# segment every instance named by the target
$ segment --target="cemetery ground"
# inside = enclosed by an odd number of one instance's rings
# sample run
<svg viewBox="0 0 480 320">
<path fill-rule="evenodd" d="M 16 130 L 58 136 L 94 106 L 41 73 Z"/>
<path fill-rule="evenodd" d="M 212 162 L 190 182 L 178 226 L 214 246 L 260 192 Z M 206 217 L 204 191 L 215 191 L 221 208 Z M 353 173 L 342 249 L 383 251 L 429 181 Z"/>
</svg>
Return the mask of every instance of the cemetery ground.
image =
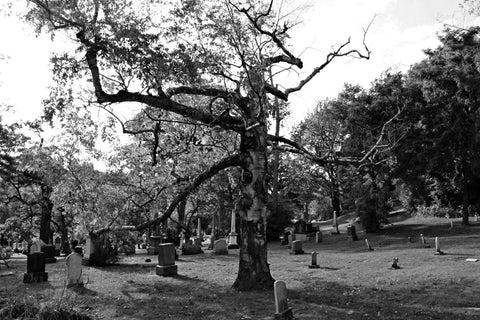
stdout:
<svg viewBox="0 0 480 320">
<path fill-rule="evenodd" d="M 358 241 L 348 241 L 344 224 L 340 227 L 341 235 L 332 235 L 328 229 L 323 230 L 323 242 L 317 244 L 312 240 L 303 244 L 304 255 L 291 255 L 288 248 L 276 241 L 269 244 L 269 260 L 273 277 L 286 282 L 288 290 L 288 301 L 296 319 L 480 319 L 480 262 L 467 262 L 466 258 L 480 258 L 480 222 L 473 222 L 471 227 L 461 228 L 459 219 L 454 219 L 454 228 L 450 229 L 450 220 L 417 218 L 413 217 L 384 228 L 380 233 L 366 235 L 360 232 Z M 155 274 L 156 259 L 143 251 L 133 256 L 123 256 L 118 265 L 100 268 L 84 267 L 84 280 L 89 280 L 84 289 L 65 289 L 65 258 L 58 259 L 57 263 L 47 265 L 49 282 L 37 284 L 22 284 L 22 278 L 26 268 L 26 256 L 17 255 L 9 261 L 13 268 L 7 269 L 0 263 L 0 274 L 13 271 L 13 275 L 0 277 L 0 310 L 16 302 L 28 301 L 35 304 L 45 304 L 57 309 L 63 306 L 70 306 L 94 319 L 272 319 L 275 311 L 273 290 L 268 292 L 236 292 L 230 288 L 236 278 L 239 250 L 230 250 L 228 255 L 213 255 L 206 249 L 204 254 L 181 256 L 176 262 L 179 276 L 161 277 Z M 317 251 L 319 268 L 310 270 L 311 251 Z M 434 237 L 439 237 L 444 255 L 435 255 Z M 400 269 L 391 269 L 393 257 L 398 257 Z M 425 248 L 420 239 L 421 233 L 432 247 Z M 375 251 L 368 251 L 364 240 L 366 236 Z M 153 261 L 145 262 L 149 257 Z"/>
</svg>

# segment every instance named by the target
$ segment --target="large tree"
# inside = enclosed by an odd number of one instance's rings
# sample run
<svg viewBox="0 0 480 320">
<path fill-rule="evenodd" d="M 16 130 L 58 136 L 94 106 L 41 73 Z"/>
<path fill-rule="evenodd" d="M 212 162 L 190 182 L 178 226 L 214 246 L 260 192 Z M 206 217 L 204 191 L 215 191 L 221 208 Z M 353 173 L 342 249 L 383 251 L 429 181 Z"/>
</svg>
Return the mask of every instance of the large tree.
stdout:
<svg viewBox="0 0 480 320">
<path fill-rule="evenodd" d="M 408 177 L 423 176 L 435 180 L 438 187 L 434 192 L 440 196 L 441 205 L 462 205 L 463 224 L 468 225 L 468 207 L 472 204 L 480 207 L 478 188 L 480 184 L 480 169 L 477 161 L 480 156 L 480 141 L 478 133 L 480 128 L 480 74 L 479 70 L 480 58 L 478 51 L 480 47 L 480 28 L 475 27 L 467 29 L 446 29 L 440 37 L 441 44 L 436 50 L 426 50 L 427 58 L 411 68 L 408 77 L 408 85 L 422 95 L 408 103 L 412 111 L 407 114 L 411 127 L 408 138 L 399 150 L 398 158 Z"/>
<path fill-rule="evenodd" d="M 240 185 L 241 195 L 236 204 L 240 221 L 240 258 L 238 275 L 233 287 L 239 290 L 271 288 L 274 283 L 269 268 L 265 235 L 267 214 L 267 149 L 274 139 L 267 133 L 268 117 L 271 106 L 269 97 L 274 96 L 286 101 L 291 94 L 300 90 L 337 57 L 350 56 L 369 58 L 370 53 L 366 45 L 363 52 L 349 48 L 350 39 L 336 47 L 297 85 L 286 89 L 270 77 L 270 70 L 278 71 L 287 68 L 301 69 L 304 63 L 286 43 L 292 23 L 284 19 L 274 1 L 194 1 L 139 1 L 79 0 L 59 1 L 31 0 L 31 10 L 26 17 L 40 29 L 45 28 L 50 32 L 64 31 L 77 41 L 82 57 L 72 55 L 64 58 L 62 68 L 56 68 L 61 75 L 79 77 L 85 73 L 91 83 L 96 103 L 117 109 L 119 104 L 137 103 L 142 105 L 152 118 L 158 116 L 149 113 L 149 109 L 176 114 L 216 130 L 233 132 L 240 138 L 239 147 L 236 152 L 219 161 L 197 177 L 173 199 L 170 205 L 155 222 L 166 220 L 180 202 L 203 182 L 225 168 L 238 165 L 242 171 Z M 281 138 L 293 148 L 305 152 L 297 144 Z"/>
</svg>

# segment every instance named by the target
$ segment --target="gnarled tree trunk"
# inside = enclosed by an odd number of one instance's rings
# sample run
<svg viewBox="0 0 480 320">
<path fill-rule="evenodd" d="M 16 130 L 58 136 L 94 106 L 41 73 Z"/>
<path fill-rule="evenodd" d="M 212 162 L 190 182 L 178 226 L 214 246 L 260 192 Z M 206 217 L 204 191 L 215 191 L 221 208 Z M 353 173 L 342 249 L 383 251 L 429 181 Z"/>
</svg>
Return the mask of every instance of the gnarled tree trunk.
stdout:
<svg viewBox="0 0 480 320">
<path fill-rule="evenodd" d="M 52 192 L 52 188 L 43 184 L 41 187 L 41 199 L 40 203 L 41 207 L 40 233 L 40 239 L 47 244 L 51 243 L 51 229 L 50 225 L 52 216 L 53 204 L 50 198 Z"/>
<path fill-rule="evenodd" d="M 239 233 L 240 256 L 239 269 L 236 280 L 232 286 L 239 291 L 255 290 L 273 289 L 274 280 L 271 275 L 267 258 L 266 226 L 267 220 L 267 189 L 266 185 L 267 163 L 266 149 L 267 145 L 267 131 L 265 125 L 260 125 L 249 130 L 242 136 L 241 147 L 241 152 L 243 159 L 242 167 L 241 192 L 241 198 L 237 205 L 238 213 L 240 218 Z"/>
</svg>

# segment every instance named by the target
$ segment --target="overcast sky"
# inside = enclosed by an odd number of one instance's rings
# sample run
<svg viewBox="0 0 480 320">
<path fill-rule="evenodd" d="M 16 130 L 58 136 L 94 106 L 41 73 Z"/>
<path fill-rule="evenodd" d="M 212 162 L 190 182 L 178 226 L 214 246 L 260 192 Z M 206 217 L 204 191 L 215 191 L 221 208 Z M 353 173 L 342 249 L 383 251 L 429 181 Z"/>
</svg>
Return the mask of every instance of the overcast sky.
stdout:
<svg viewBox="0 0 480 320">
<path fill-rule="evenodd" d="M 437 47 L 436 33 L 441 30 L 444 23 L 452 23 L 458 26 L 467 26 L 479 21 L 467 16 L 459 6 L 460 0 L 309 0 L 310 6 L 301 16 L 301 21 L 292 34 L 292 47 L 295 54 L 300 54 L 305 64 L 300 78 L 309 72 L 313 67 L 321 63 L 333 45 L 342 43 L 352 36 L 352 45 L 361 48 L 362 30 L 375 17 L 367 36 L 367 44 L 372 52 L 371 60 L 367 61 L 345 58 L 338 59 L 301 91 L 290 97 L 292 114 L 289 122 L 297 122 L 321 99 L 335 96 L 346 82 L 366 86 L 388 68 L 404 71 L 413 63 L 423 59 L 422 49 Z M 48 37 L 35 38 L 28 26 L 21 24 L 13 14 L 7 18 L 0 18 L 0 104 L 13 105 L 16 119 L 31 120 L 41 114 L 41 100 L 48 95 L 48 85 L 52 84 L 49 63 L 50 50 L 60 44 L 53 44 Z M 293 84 L 299 79 L 292 73 L 284 83 L 286 87 Z"/>
</svg>

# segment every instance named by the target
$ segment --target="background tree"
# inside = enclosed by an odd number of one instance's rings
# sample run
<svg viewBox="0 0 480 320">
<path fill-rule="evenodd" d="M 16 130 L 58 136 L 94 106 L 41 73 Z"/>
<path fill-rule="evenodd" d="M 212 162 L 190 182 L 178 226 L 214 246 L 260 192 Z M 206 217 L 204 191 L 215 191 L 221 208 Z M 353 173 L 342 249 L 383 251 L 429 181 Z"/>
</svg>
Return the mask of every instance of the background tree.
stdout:
<svg viewBox="0 0 480 320">
<path fill-rule="evenodd" d="M 474 27 L 467 29 L 449 28 L 439 37 L 441 44 L 436 50 L 426 50 L 427 58 L 413 67 L 409 73 L 409 85 L 420 91 L 422 96 L 413 102 L 409 120 L 412 126 L 408 139 L 397 154 L 406 176 L 412 178 L 406 181 L 423 181 L 423 188 L 430 191 L 430 202 L 432 197 L 443 206 L 462 205 L 463 224 L 468 225 L 468 207 L 472 204 L 479 207 L 479 200 L 480 173 L 478 163 L 480 149 L 478 133 L 480 124 L 479 111 L 479 92 L 480 75 L 478 67 L 480 59 L 478 52 L 480 44 L 478 39 L 480 28 Z"/>
</svg>

